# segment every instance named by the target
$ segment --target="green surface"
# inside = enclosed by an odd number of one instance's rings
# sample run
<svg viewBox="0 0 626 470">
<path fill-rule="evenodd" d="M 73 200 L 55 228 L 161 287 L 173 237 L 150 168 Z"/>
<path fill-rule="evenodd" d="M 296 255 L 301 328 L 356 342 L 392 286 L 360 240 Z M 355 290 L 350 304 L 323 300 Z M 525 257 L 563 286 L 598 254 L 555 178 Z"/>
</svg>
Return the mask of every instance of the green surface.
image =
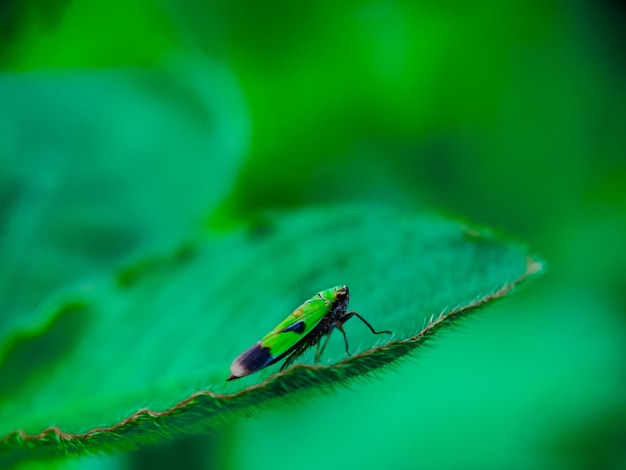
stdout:
<svg viewBox="0 0 626 470">
<path fill-rule="evenodd" d="M 528 260 L 525 248 L 465 228 L 456 222 L 430 216 L 411 217 L 391 211 L 366 207 L 345 207 L 332 210 L 308 211 L 266 218 L 262 232 L 241 230 L 219 236 L 206 235 L 173 254 L 130 267 L 113 279 L 107 279 L 58 304 L 46 328 L 36 333 L 18 333 L 9 338 L 0 383 L 6 384 L 0 410 L 0 433 L 5 437 L 0 446 L 0 456 L 4 462 L 53 455 L 128 448 L 147 443 L 164 443 L 209 427 L 251 407 L 258 411 L 265 402 L 293 392 L 328 388 L 381 367 L 410 352 L 441 327 L 493 298 L 499 297 L 541 267 Z M 394 332 L 391 338 L 372 338 L 370 331 L 353 323 L 348 327 L 354 355 L 346 359 L 341 337 L 333 338 L 319 366 L 291 369 L 258 387 L 249 388 L 279 371 L 280 363 L 233 383 L 225 383 L 232 359 L 262 331 L 266 331 L 314 285 L 325 285 L 343 280 L 353 289 L 352 307 Z M 46 361 L 28 361 L 48 350 Z M 36 436 L 53 423 L 59 428 Z M 313 363 L 308 352 L 302 362 Z M 135 413 L 145 407 L 151 412 Z"/>
<path fill-rule="evenodd" d="M 408 229 L 400 221 L 451 223 L 459 217 L 522 241 L 548 263 L 548 272 L 527 289 L 434 336 L 414 359 L 402 361 L 320 397 L 292 394 L 276 401 L 276 411 L 257 413 L 252 406 L 224 421 L 207 433 L 183 425 L 142 450 L 59 460 L 58 469 L 102 469 L 171 468 L 184 460 L 187 468 L 301 468 L 542 469 L 626 468 L 626 346 L 623 245 L 626 210 L 624 11 L 616 2 L 482 1 L 450 4 L 404 1 L 271 3 L 150 0 L 123 2 L 8 0 L 0 8 L 0 398 L 3 430 L 23 427 L 32 434 L 52 425 L 75 433 L 120 422 L 145 406 L 162 410 L 225 377 L 231 360 L 315 291 L 343 282 L 351 286 L 353 307 L 374 323 L 390 311 L 408 312 L 425 299 L 422 291 L 401 285 L 403 308 L 375 311 L 398 282 L 395 269 L 370 272 L 367 265 L 413 265 L 416 273 L 431 269 L 424 259 L 401 255 L 404 244 L 382 241 Z M 327 227 L 320 210 L 343 216 L 347 210 L 385 214 L 395 231 L 371 229 L 382 222 L 372 215 L 360 236 L 343 242 L 351 250 L 364 249 L 362 257 L 331 259 L 320 236 L 305 244 L 304 227 Z M 186 343 L 215 333 L 197 326 L 218 320 L 207 314 L 211 306 L 237 312 L 224 320 L 219 345 Z M 346 326 L 356 352 L 386 342 L 352 321 Z M 468 298 L 447 299 L 451 293 L 432 280 L 432 308 L 461 306 Z M 262 303 L 273 304 L 260 325 L 236 325 Z M 253 253 L 251 246 L 279 246 L 291 239 L 292 256 Z M 341 337 L 333 338 L 324 366 L 340 365 L 343 359 Z M 488 271 L 473 271 L 460 284 L 483 291 Z M 521 246 L 481 229 L 488 239 L 526 255 Z M 414 335 L 423 325 L 419 320 L 395 331 L 396 335 Z M 262 375 L 236 381 L 233 392 L 264 379 Z M 320 447 L 302 458 L 301 436 Z M 200 270 L 201 260 L 212 266 L 211 248 L 224 268 Z M 275 288 L 265 298 L 259 285 L 263 277 Z M 50 468 L 51 461 L 22 464 L 21 468 Z M 270 383 L 287 384 L 308 368 Z M 516 272 L 529 268 L 522 261 L 505 264 Z M 226 246 L 247 246 L 229 257 Z M 192 311 L 194 323 L 175 322 Z M 350 268 L 356 279 L 337 279 Z M 459 246 L 480 246 L 465 237 Z M 112 321 L 125 313 L 130 321 Z"/>
</svg>

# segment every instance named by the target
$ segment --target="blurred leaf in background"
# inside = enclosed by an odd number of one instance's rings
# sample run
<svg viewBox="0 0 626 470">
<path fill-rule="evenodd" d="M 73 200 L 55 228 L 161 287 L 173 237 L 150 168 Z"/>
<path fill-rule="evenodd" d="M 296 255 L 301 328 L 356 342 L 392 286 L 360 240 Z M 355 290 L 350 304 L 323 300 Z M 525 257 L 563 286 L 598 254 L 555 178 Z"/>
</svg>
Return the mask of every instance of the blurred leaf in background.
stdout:
<svg viewBox="0 0 626 470">
<path fill-rule="evenodd" d="M 1 43 L 0 112 L 1 306 L 0 332 L 31 327 L 36 308 L 59 291 L 102 275 L 124 262 L 172 246 L 203 226 L 221 230 L 256 219 L 263 211 L 352 201 L 445 211 L 497 228 L 523 239 L 549 262 L 549 274 L 531 289 L 495 307 L 435 342 L 436 347 L 377 381 L 226 427 L 206 440 L 107 458 L 97 457 L 65 463 L 63 467 L 140 468 L 187 458 L 199 468 L 315 468 L 319 466 L 373 468 L 626 468 L 626 293 L 623 236 L 626 225 L 626 98 L 624 61 L 623 7 L 611 2 L 408 2 L 224 2 L 153 0 L 99 4 L 90 0 L 56 2 L 8 0 L 0 5 Z M 305 459 L 301 440 L 293 436 L 307 436 Z"/>
<path fill-rule="evenodd" d="M 57 68 L 5 73 L 0 77 L 0 100 L 4 107 L 0 119 L 0 178 L 2 182 L 3 234 L 0 250 L 5 268 L 0 275 L 0 290 L 5 308 L 19 312 L 12 318 L 27 324 L 35 306 L 56 289 L 101 274 L 124 260 L 133 259 L 157 249 L 171 248 L 200 226 L 207 210 L 217 205 L 231 186 L 245 154 L 249 140 L 249 121 L 239 88 L 228 67 L 194 55 L 177 56 L 159 68 L 66 68 L 70 63 L 81 66 L 84 50 L 80 49 L 58 59 Z M 6 315 L 0 323 L 0 331 L 6 327 Z M 62 50 L 63 40 L 56 45 Z M 61 27 L 59 35 L 67 33 Z"/>
</svg>

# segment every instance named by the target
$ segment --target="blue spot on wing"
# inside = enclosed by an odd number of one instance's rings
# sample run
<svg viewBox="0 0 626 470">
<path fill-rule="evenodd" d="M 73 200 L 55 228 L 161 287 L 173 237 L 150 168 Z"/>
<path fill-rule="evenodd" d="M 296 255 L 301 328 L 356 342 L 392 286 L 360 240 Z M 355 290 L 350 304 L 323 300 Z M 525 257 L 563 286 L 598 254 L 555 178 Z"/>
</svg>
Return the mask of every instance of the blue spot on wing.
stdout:
<svg viewBox="0 0 626 470">
<path fill-rule="evenodd" d="M 306 326 L 304 321 L 298 321 L 288 326 L 281 331 L 281 333 L 288 332 L 294 332 L 298 334 L 302 334 L 305 330 Z"/>
<path fill-rule="evenodd" d="M 249 373 L 263 368 L 271 364 L 278 359 L 270 354 L 270 349 L 262 346 L 258 343 L 256 343 L 242 354 L 237 360 L 241 365 L 248 369 Z"/>
<path fill-rule="evenodd" d="M 234 360 L 233 366 L 236 370 L 233 374 L 235 378 L 250 374 L 271 365 L 280 360 L 291 351 L 292 347 L 277 356 L 271 355 L 271 348 L 262 345 L 261 342 L 257 342 L 251 347 Z M 278 333 L 293 332 L 299 334 L 303 334 L 306 329 L 306 321 L 300 320 L 284 328 Z"/>
</svg>

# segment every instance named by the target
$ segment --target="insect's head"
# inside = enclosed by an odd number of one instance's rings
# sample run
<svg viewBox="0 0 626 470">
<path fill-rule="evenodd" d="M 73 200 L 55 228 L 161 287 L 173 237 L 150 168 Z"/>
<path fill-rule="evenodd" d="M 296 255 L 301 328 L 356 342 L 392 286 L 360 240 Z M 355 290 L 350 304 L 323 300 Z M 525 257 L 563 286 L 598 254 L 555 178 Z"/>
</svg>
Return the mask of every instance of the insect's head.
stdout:
<svg viewBox="0 0 626 470">
<path fill-rule="evenodd" d="M 347 310 L 349 302 L 349 290 L 347 286 L 343 285 L 344 286 L 337 287 L 334 292 L 334 308 L 333 310 L 341 315 L 345 314 Z"/>
<path fill-rule="evenodd" d="M 336 293 L 337 300 L 344 301 L 347 303 L 349 300 L 349 291 L 348 286 L 344 285 L 342 286 L 337 288 Z"/>
</svg>

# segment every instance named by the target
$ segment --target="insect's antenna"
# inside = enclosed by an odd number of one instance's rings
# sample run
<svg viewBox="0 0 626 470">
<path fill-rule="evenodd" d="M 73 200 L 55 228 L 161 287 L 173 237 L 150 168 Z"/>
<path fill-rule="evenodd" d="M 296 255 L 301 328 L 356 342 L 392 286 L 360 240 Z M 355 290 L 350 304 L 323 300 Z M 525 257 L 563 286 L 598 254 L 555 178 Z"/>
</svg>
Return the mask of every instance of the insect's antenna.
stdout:
<svg viewBox="0 0 626 470">
<path fill-rule="evenodd" d="M 353 316 L 357 317 L 370 329 L 373 334 L 393 334 L 392 332 L 387 330 L 381 331 L 377 331 L 372 327 L 370 323 L 365 320 L 361 315 L 354 311 L 353 312 L 349 312 L 342 323 L 344 323 Z"/>
</svg>

